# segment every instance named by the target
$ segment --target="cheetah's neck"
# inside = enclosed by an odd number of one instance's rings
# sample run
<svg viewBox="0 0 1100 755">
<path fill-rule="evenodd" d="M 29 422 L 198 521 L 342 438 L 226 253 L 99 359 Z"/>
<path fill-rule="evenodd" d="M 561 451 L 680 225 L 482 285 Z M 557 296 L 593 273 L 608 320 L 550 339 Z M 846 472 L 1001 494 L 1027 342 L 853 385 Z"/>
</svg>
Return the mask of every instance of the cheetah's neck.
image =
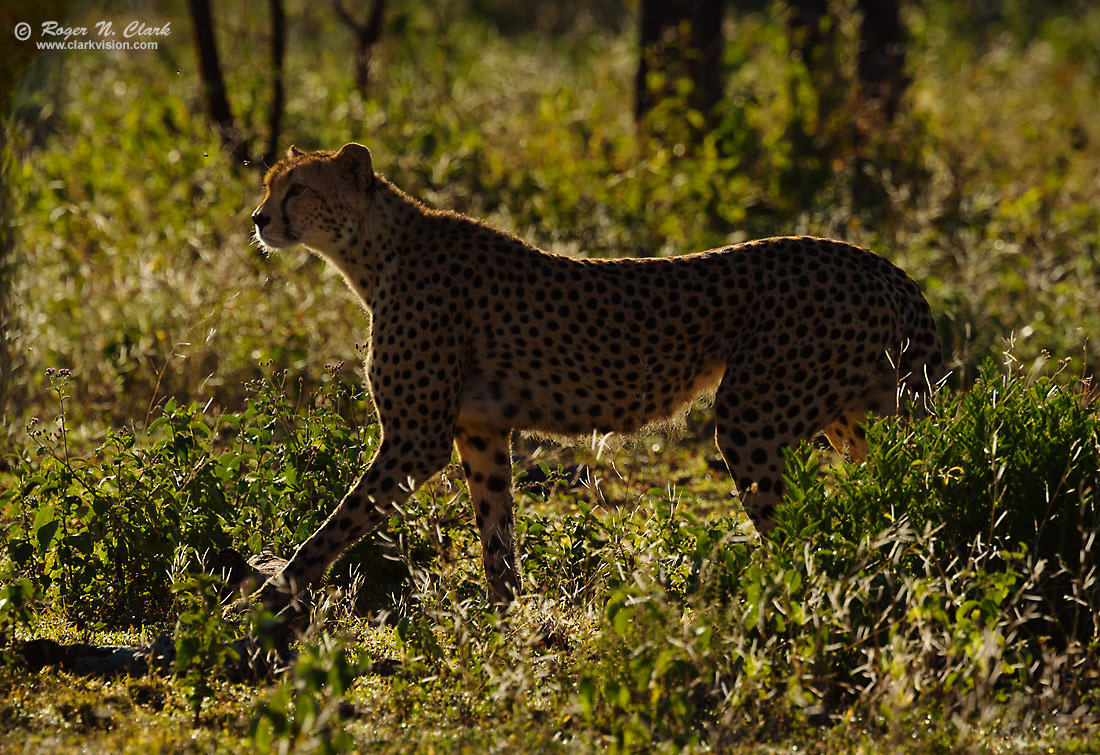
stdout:
<svg viewBox="0 0 1100 755">
<path fill-rule="evenodd" d="M 427 211 L 424 205 L 378 175 L 369 191 L 373 194 L 370 212 L 362 218 L 358 231 L 350 237 L 344 246 L 327 255 L 343 274 L 352 290 L 356 292 L 368 310 L 373 311 L 380 280 L 395 263 L 402 250 L 408 245 L 410 233 L 419 227 Z"/>
</svg>

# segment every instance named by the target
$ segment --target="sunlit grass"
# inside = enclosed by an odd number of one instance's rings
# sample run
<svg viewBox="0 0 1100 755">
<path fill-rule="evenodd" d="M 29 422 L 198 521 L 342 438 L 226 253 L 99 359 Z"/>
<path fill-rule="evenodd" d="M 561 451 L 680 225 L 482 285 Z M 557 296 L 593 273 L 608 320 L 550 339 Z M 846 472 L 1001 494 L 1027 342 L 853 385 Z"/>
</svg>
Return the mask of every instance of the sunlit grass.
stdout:
<svg viewBox="0 0 1100 755">
<path fill-rule="evenodd" d="M 1098 328 L 1096 276 L 1100 226 L 1097 127 L 1093 111 L 1098 72 L 1082 51 L 1100 19 L 1094 10 L 1072 25 L 1053 21 L 1032 42 L 1001 35 L 975 49 L 953 39 L 920 13 L 912 14 L 910 108 L 893 128 L 862 148 L 841 142 L 828 178 L 804 187 L 817 154 L 792 152 L 785 138 L 813 109 L 784 82 L 795 79 L 776 20 L 755 14 L 735 20 L 728 111 L 713 146 L 684 154 L 672 137 L 638 140 L 631 117 L 632 33 L 589 26 L 573 37 L 505 36 L 450 10 L 443 31 L 435 14 L 418 9 L 407 13 L 406 35 L 387 39 L 378 56 L 373 96 L 365 101 L 350 87 L 340 43 L 315 49 L 310 38 L 292 39 L 285 142 L 320 148 L 358 138 L 373 149 L 377 168 L 435 206 L 472 212 L 562 252 L 605 255 L 675 254 L 753 236 L 795 233 L 833 235 L 880 250 L 924 283 L 961 382 L 973 380 L 975 367 L 1013 333 L 1022 358 L 1049 353 L 1075 355 Z M 261 195 L 255 172 L 230 170 L 198 113 L 194 67 L 187 49 L 173 48 L 164 56 L 73 56 L 63 73 L 41 58 L 24 97 L 14 184 L 21 201 L 15 289 L 20 308 L 13 427 L 49 409 L 42 373 L 46 367 L 71 367 L 81 376 L 72 410 L 93 437 L 112 424 L 145 421 L 150 407 L 167 396 L 239 406 L 241 385 L 267 358 L 316 384 L 322 362 L 356 361 L 352 344 L 365 338 L 367 322 L 336 275 L 298 250 L 264 258 L 250 243 L 249 214 Z M 242 118 L 256 120 L 265 100 L 261 56 L 245 55 L 228 80 Z M 232 9 L 226 21 L 243 35 L 234 49 L 262 49 L 265 29 Z M 810 194 L 806 203 L 780 193 L 786 185 Z M 442 35 L 439 45 L 416 44 L 429 34 Z M 654 116 L 673 125 L 676 111 Z"/>
</svg>

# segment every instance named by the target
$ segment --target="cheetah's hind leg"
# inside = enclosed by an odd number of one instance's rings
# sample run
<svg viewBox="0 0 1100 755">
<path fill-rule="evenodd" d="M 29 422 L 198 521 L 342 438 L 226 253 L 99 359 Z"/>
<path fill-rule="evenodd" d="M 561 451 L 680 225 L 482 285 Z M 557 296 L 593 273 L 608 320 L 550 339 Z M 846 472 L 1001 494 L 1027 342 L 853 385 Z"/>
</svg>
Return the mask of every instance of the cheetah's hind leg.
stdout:
<svg viewBox="0 0 1100 755">
<path fill-rule="evenodd" d="M 770 380 L 749 374 L 742 368 L 735 369 L 731 363 L 715 395 L 716 442 L 734 482 L 741 502 L 758 532 L 763 536 L 775 527 L 774 515 L 783 495 L 783 476 L 785 469 L 784 447 L 807 435 L 808 421 L 804 418 L 805 408 L 797 405 L 797 398 L 779 394 Z"/>
<path fill-rule="evenodd" d="M 823 432 L 831 446 L 837 453 L 842 455 L 846 452 L 853 463 L 860 463 L 865 460 L 869 450 L 866 438 L 866 432 L 862 424 L 866 420 L 867 410 L 861 412 L 857 409 L 848 409 L 836 420 L 824 428 Z"/>
<path fill-rule="evenodd" d="M 810 437 L 827 427 L 841 447 L 847 446 L 853 457 L 866 453 L 862 429 L 858 425 L 867 412 L 862 409 L 864 391 L 837 381 L 820 384 L 816 394 L 809 394 L 799 385 L 785 382 L 780 372 L 769 373 L 753 370 L 751 361 L 730 361 L 715 396 L 716 441 L 736 485 L 741 502 L 757 530 L 763 535 L 774 529 L 776 509 L 783 499 L 786 459 L 782 449 Z"/>
<path fill-rule="evenodd" d="M 520 579 L 515 557 L 513 539 L 514 523 L 512 485 L 512 467 L 510 445 L 511 430 L 461 425 L 456 432 L 455 441 L 460 455 L 481 540 L 485 570 L 490 589 L 490 597 L 494 605 L 504 609 L 511 603 L 520 586 Z"/>
<path fill-rule="evenodd" d="M 846 450 L 853 463 L 862 463 L 866 458 L 869 450 L 864 426 L 869 414 L 879 417 L 905 415 L 908 403 L 915 405 L 919 414 L 927 413 L 931 399 L 944 376 L 945 371 L 937 340 L 932 339 L 932 346 L 923 349 L 901 348 L 884 354 L 876 377 L 869 388 L 845 407 L 840 417 L 824 427 L 823 431 L 831 446 L 842 455 Z"/>
</svg>

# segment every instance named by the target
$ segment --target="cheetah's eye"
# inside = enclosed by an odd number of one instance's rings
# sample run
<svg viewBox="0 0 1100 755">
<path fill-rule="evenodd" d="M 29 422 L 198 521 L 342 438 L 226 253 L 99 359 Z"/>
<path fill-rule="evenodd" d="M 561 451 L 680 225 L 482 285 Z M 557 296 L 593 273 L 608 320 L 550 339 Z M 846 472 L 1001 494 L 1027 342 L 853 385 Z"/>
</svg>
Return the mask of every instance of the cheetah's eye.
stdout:
<svg viewBox="0 0 1100 755">
<path fill-rule="evenodd" d="M 303 193 L 305 189 L 303 185 L 295 183 L 290 186 L 287 192 L 287 197 L 295 197 Z"/>
</svg>

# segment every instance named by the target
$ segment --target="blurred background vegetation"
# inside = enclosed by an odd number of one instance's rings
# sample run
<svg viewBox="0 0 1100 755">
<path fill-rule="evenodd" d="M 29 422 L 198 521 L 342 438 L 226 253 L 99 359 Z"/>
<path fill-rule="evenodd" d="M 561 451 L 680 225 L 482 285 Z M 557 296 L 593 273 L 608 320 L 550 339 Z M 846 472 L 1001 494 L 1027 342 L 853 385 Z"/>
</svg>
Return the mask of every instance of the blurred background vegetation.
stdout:
<svg viewBox="0 0 1100 755">
<path fill-rule="evenodd" d="M 475 214 L 558 252 L 604 256 L 669 255 L 770 235 L 801 233 L 832 236 L 875 249 L 905 268 L 923 285 L 936 312 L 957 385 L 972 383 L 978 364 L 1013 340 L 1019 357 L 1083 356 L 1089 336 L 1100 332 L 1100 118 L 1100 11 L 1091 2 L 995 0 L 864 3 L 851 0 L 652 3 L 611 0 L 516 3 L 500 0 L 220 3 L 68 4 L 53 10 L 14 2 L 4 10 L 4 232 L 0 239 L 1 389 L 4 445 L 22 439 L 28 417 L 55 415 L 45 368 L 71 368 L 73 436 L 94 440 L 112 425 L 143 426 L 168 396 L 234 410 L 243 404 L 242 382 L 258 377 L 266 360 L 315 386 L 327 379 L 324 364 L 355 360 L 368 323 L 337 275 L 304 252 L 263 255 L 250 241 L 249 213 L 259 201 L 261 168 L 288 147 L 332 148 L 354 139 L 371 146 L 378 170 L 431 205 Z M 10 33 L 15 20 L 48 20 L 92 29 L 99 19 L 170 26 L 156 51 L 35 51 Z M 209 70 L 211 43 L 218 54 L 220 79 Z"/>
</svg>

